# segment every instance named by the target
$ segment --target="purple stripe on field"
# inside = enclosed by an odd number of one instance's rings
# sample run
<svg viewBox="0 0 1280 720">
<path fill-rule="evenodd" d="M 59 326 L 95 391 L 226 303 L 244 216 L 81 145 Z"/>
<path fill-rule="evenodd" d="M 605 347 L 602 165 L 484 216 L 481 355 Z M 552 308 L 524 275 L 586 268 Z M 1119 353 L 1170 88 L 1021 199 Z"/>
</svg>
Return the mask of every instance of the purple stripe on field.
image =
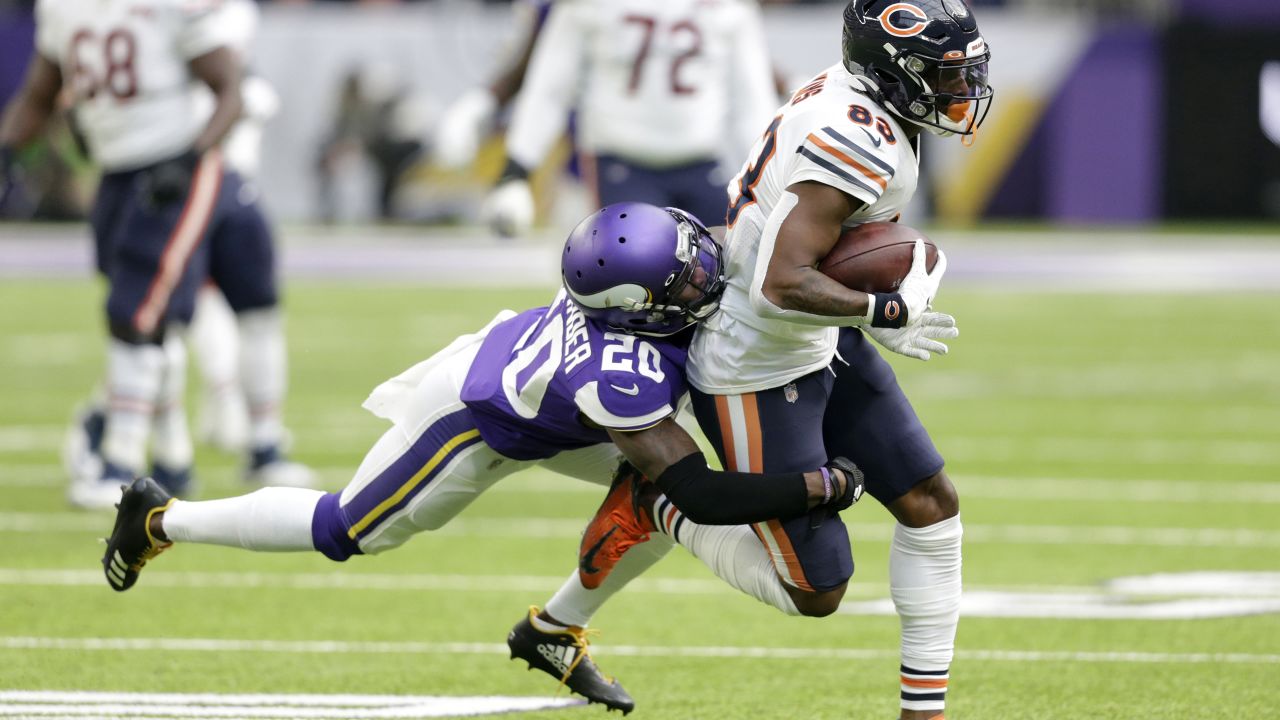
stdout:
<svg viewBox="0 0 1280 720">
<path fill-rule="evenodd" d="M 1110 27 L 1101 31 L 1055 100 L 1052 112 L 1047 115 L 1053 165 L 1047 179 L 1047 215 L 1063 220 L 1146 222 L 1157 218 L 1160 211 L 1161 176 L 1160 157 L 1163 139 L 1159 122 L 1162 109 L 1159 35 L 1152 27 L 1134 25 Z"/>
</svg>

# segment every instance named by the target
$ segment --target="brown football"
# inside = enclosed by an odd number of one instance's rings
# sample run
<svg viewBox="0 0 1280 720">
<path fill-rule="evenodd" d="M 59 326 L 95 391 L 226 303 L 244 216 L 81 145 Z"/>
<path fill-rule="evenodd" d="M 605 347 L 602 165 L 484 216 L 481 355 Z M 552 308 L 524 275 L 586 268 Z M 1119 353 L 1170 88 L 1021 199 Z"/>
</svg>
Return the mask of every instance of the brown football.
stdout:
<svg viewBox="0 0 1280 720">
<path fill-rule="evenodd" d="M 818 270 L 851 289 L 869 293 L 895 292 L 911 267 L 915 239 L 924 239 L 926 252 L 926 268 L 931 272 L 937 261 L 937 246 L 919 230 L 894 222 L 868 222 L 844 230 L 830 252 L 818 265 Z"/>
</svg>

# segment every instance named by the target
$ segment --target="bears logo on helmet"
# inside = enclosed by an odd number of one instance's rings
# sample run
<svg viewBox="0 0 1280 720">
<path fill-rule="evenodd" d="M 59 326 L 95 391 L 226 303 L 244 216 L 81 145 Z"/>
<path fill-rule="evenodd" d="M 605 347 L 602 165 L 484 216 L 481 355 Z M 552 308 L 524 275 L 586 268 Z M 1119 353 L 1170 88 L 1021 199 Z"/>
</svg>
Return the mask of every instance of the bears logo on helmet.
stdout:
<svg viewBox="0 0 1280 720">
<path fill-rule="evenodd" d="M 886 32 L 896 37 L 910 37 L 920 34 L 929 23 L 929 17 L 919 8 L 909 3 L 895 3 L 884 10 L 879 17 L 879 22 Z"/>
<path fill-rule="evenodd" d="M 844 65 L 852 74 L 865 78 L 893 113 L 936 134 L 972 134 L 984 119 L 994 93 L 986 77 L 990 51 L 965 0 L 914 0 L 907 2 L 884 0 L 852 0 L 845 10 L 843 36 Z"/>
</svg>

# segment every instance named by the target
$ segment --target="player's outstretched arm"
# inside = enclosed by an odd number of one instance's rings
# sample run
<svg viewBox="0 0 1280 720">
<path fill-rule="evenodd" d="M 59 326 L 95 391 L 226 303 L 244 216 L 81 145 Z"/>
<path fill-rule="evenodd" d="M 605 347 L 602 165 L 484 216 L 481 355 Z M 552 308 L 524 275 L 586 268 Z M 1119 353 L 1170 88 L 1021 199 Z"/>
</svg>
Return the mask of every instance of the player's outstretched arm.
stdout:
<svg viewBox="0 0 1280 720">
<path fill-rule="evenodd" d="M 637 431 L 609 430 L 611 437 L 627 459 L 656 484 L 691 521 L 711 525 L 734 525 L 797 517 L 820 505 L 841 509 L 856 500 L 861 491 L 860 479 L 851 483 L 846 470 L 826 468 L 805 473 L 754 474 L 711 470 L 694 441 L 673 419 L 668 418 L 651 427 Z"/>
</svg>

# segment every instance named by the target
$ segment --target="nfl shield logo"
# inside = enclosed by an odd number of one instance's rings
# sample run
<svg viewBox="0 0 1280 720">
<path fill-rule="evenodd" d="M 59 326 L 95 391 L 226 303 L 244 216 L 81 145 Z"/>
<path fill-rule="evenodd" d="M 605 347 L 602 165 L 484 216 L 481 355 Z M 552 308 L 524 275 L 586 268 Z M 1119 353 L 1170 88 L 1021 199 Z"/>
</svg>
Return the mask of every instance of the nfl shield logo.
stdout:
<svg viewBox="0 0 1280 720">
<path fill-rule="evenodd" d="M 798 391 L 795 383 L 789 383 L 784 388 L 784 397 L 787 402 L 794 404 L 798 398 Z"/>
</svg>

